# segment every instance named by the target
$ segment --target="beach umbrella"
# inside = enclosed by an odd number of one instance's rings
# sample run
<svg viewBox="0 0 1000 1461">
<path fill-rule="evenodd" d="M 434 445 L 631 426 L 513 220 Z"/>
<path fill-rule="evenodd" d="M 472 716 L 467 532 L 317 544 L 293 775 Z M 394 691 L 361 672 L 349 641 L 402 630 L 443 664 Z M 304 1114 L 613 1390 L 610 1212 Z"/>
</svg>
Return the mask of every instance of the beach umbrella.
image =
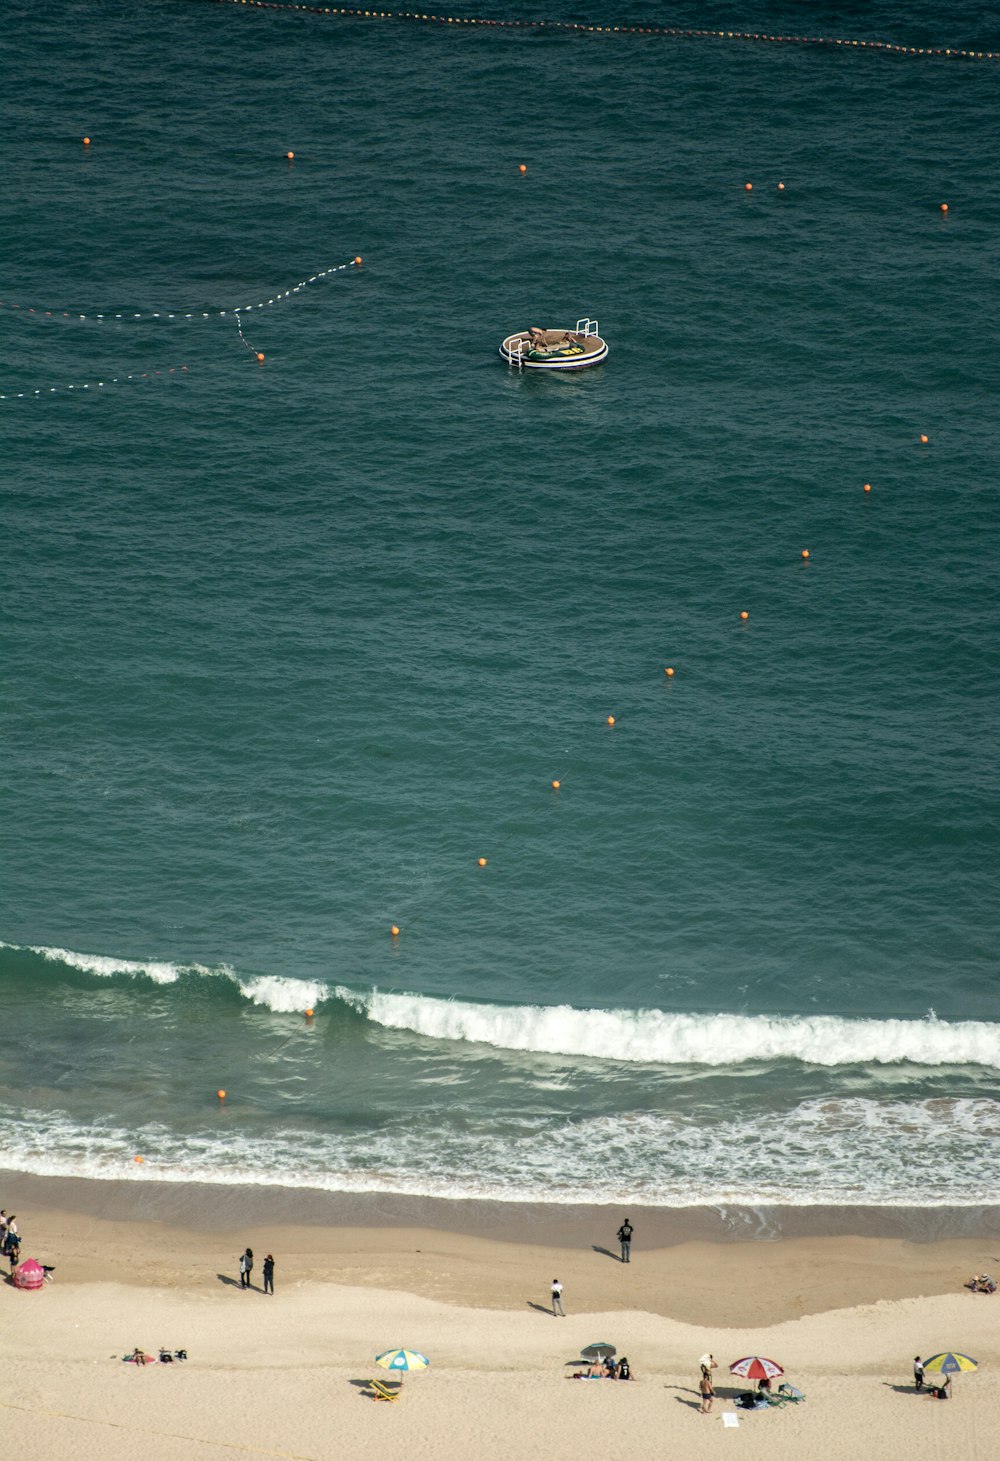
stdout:
<svg viewBox="0 0 1000 1461">
<path fill-rule="evenodd" d="M 396 1372 L 408 1372 L 426 1369 L 431 1364 L 427 1357 L 419 1353 L 403 1348 L 388 1350 L 377 1356 L 375 1361 L 380 1367 Z"/>
<path fill-rule="evenodd" d="M 978 1367 L 978 1362 L 966 1355 L 960 1353 L 942 1352 L 923 1362 L 924 1373 L 945 1374 L 953 1374 L 976 1371 Z"/>
<path fill-rule="evenodd" d="M 783 1368 L 768 1358 L 759 1356 L 747 1356 L 730 1365 L 730 1373 L 748 1380 L 771 1380 L 784 1374 Z"/>
<path fill-rule="evenodd" d="M 588 1345 L 581 1352 L 582 1357 L 588 1360 L 599 1361 L 616 1354 L 616 1347 L 608 1342 L 600 1341 Z"/>
</svg>

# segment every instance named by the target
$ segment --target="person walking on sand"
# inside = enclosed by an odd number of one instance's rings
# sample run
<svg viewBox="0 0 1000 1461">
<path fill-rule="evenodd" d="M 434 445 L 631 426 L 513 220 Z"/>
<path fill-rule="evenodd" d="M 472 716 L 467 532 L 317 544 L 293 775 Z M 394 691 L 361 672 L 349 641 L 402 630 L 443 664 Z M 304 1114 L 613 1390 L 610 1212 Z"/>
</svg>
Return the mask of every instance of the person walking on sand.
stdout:
<svg viewBox="0 0 1000 1461">
<path fill-rule="evenodd" d="M 701 1398 L 700 1413 L 706 1414 L 710 1412 L 715 1393 L 710 1373 L 703 1368 L 699 1384 Z"/>
<path fill-rule="evenodd" d="M 240 1285 L 242 1289 L 247 1289 L 251 1288 L 250 1277 L 253 1267 L 253 1253 L 249 1246 L 241 1257 L 239 1262 L 240 1280 Z"/>
<path fill-rule="evenodd" d="M 922 1391 L 924 1386 L 925 1374 L 923 1363 L 920 1357 L 916 1355 L 913 1362 L 914 1389 L 918 1392 Z"/>
<path fill-rule="evenodd" d="M 619 1229 L 617 1235 L 621 1248 L 621 1262 L 625 1264 L 630 1263 L 630 1257 L 631 1243 L 634 1230 L 627 1216 Z"/>
<path fill-rule="evenodd" d="M 274 1259 L 271 1254 L 267 1254 L 262 1266 L 263 1284 L 263 1291 L 265 1294 L 270 1293 L 273 1297 L 274 1293 L 273 1275 L 274 1273 Z"/>
<path fill-rule="evenodd" d="M 556 1317 L 560 1316 L 565 1317 L 565 1313 L 562 1302 L 562 1297 L 563 1287 L 558 1278 L 554 1278 L 551 1285 L 551 1296 L 553 1316 Z"/>
</svg>

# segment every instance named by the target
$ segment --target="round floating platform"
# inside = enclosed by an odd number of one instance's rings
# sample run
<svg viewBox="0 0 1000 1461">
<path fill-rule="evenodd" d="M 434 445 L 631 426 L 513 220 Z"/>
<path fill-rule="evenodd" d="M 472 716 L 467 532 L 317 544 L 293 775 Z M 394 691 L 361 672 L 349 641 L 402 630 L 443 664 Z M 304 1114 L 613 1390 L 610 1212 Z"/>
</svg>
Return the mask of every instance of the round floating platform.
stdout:
<svg viewBox="0 0 1000 1461">
<path fill-rule="evenodd" d="M 580 320 L 575 330 L 553 329 L 520 331 L 505 337 L 498 352 L 509 363 L 526 369 L 560 371 L 581 369 L 602 362 L 608 353 L 607 343 L 597 334 L 597 321 Z"/>
</svg>

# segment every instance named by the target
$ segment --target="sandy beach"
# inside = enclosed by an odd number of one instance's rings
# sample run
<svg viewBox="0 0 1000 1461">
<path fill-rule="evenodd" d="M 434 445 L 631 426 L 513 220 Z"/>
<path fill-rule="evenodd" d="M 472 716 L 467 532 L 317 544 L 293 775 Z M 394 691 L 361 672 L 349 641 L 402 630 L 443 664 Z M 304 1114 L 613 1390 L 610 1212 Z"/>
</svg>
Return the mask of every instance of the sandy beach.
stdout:
<svg viewBox="0 0 1000 1461">
<path fill-rule="evenodd" d="M 29 1253 L 56 1267 L 54 1282 L 31 1294 L 3 1285 L 4 1435 L 11 1454 L 24 1458 L 205 1458 L 227 1452 L 321 1460 L 335 1456 L 423 1457 L 456 1455 L 645 1458 L 672 1448 L 699 1459 L 729 1447 L 749 1457 L 843 1457 L 860 1449 L 883 1458 L 992 1457 L 1000 1411 L 1000 1297 L 973 1296 L 960 1287 L 968 1272 L 999 1266 L 995 1238 L 915 1243 L 891 1237 L 805 1236 L 770 1241 L 679 1241 L 651 1247 L 652 1214 L 633 1214 L 637 1237 L 631 1265 L 618 1263 L 611 1214 L 554 1213 L 504 1234 L 502 1210 L 487 1233 L 389 1222 L 297 1224 L 252 1213 L 238 1226 L 224 1197 L 212 1222 L 178 1223 L 178 1212 L 207 1217 L 203 1191 L 181 1195 L 150 1184 L 69 1183 L 5 1176 L 2 1205 L 17 1212 Z M 728 1377 L 728 1363 L 749 1352 L 776 1359 L 808 1398 L 796 1408 L 740 1415 L 732 1435 L 721 1418 L 744 1385 Z M 912 1356 L 961 1349 L 980 1361 L 979 1373 L 956 1379 L 952 1404 L 915 1395 L 909 1380 Z M 401 1344 L 430 1355 L 431 1370 L 408 1377 L 399 1404 L 373 1403 L 366 1389 L 376 1352 Z M 631 1359 L 638 1380 L 630 1385 L 567 1380 L 583 1345 L 607 1338 Z M 711 1415 L 698 1414 L 698 1357 L 708 1349 L 717 1357 L 717 1398 Z M 138 1345 L 153 1354 L 160 1347 L 188 1350 L 188 1361 L 135 1368 L 121 1358 Z M 237 1259 L 248 1242 L 257 1255 L 252 1292 L 238 1287 Z M 548 1284 L 555 1274 L 564 1282 L 566 1319 L 548 1313 Z M 269 1250 L 276 1256 L 276 1296 L 261 1293 L 260 1262 Z"/>
</svg>

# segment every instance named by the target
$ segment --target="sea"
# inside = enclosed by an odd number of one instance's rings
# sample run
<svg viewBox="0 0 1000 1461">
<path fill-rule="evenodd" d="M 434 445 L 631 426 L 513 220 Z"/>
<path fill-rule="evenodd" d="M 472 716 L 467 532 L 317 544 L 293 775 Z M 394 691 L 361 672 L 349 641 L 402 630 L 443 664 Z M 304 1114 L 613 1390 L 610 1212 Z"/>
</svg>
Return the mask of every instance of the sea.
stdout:
<svg viewBox="0 0 1000 1461">
<path fill-rule="evenodd" d="M 1000 27 L 991 4 L 658 4 L 453 7 L 446 17 L 177 0 L 8 0 L 0 75 L 6 117 L 0 202 L 2 462 L 0 1117 L 4 1166 L 27 1174 L 565 1205 L 971 1207 L 996 1201 L 1000 1103 L 1000 863 L 997 333 Z M 509 368 L 497 348 L 510 331 L 595 321 L 610 353 L 599 367 L 557 375 Z"/>
</svg>

